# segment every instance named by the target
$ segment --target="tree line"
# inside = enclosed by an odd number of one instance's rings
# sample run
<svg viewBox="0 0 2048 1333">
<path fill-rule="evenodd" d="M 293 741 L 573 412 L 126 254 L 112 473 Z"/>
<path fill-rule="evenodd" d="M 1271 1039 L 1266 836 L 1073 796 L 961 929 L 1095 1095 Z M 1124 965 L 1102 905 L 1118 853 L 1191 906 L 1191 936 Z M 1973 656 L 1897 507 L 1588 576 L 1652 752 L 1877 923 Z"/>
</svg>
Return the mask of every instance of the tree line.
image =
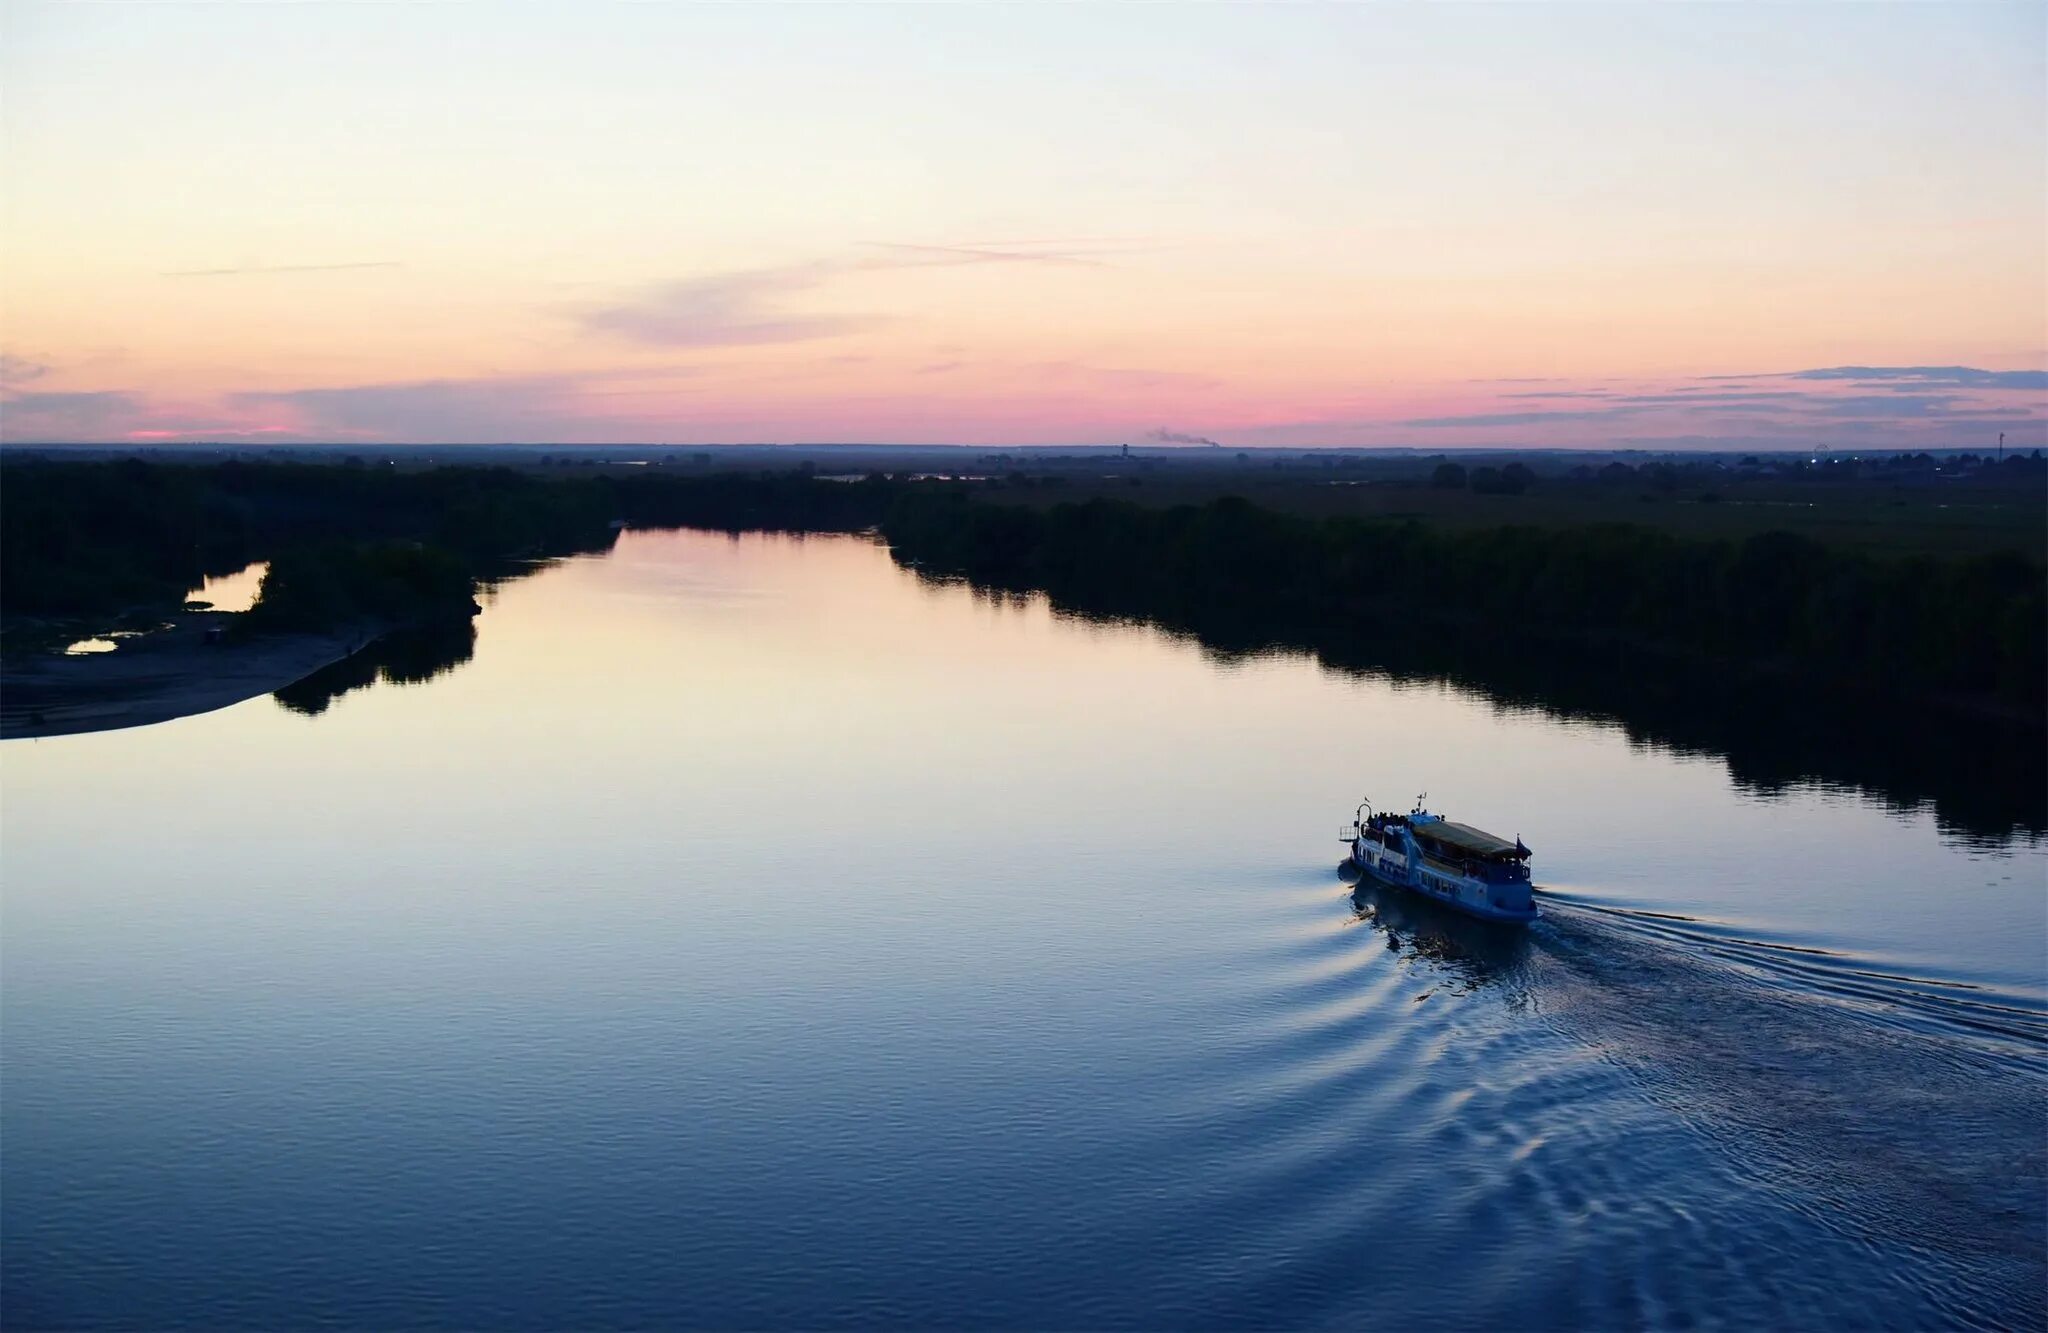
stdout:
<svg viewBox="0 0 2048 1333">
<path fill-rule="evenodd" d="M 1779 532 L 1736 541 L 1687 539 L 1629 524 L 1446 530 L 1409 520 L 1284 515 L 1235 498 L 1162 510 L 1106 499 L 1036 508 L 977 502 L 970 484 L 899 479 L 823 480 L 795 473 L 554 477 L 499 468 L 399 469 L 241 462 L 207 465 L 13 462 L 0 469 L 0 611 L 73 615 L 176 600 L 203 577 L 264 558 L 274 562 L 255 620 L 298 626 L 426 604 L 467 605 L 469 583 L 531 559 L 604 546 L 615 524 L 817 532 L 880 531 L 902 562 L 1003 590 L 1044 592 L 1079 611 L 1159 620 L 1251 623 L 1283 608 L 1291 624 L 1322 617 L 1388 636 L 1471 634 L 1490 642 L 1619 643 L 1763 673 L 1796 675 L 1911 697 L 1988 701 L 2041 718 L 2048 678 L 2048 569 L 2016 553 L 1957 558 L 1868 556 Z"/>
<path fill-rule="evenodd" d="M 615 503 L 606 484 L 593 480 L 541 480 L 507 469 L 455 468 L 416 472 L 327 465 L 227 462 L 205 467 L 129 460 L 81 463 L 37 460 L 0 467 L 0 610 L 12 615 L 103 616 L 139 609 L 171 610 L 201 580 L 265 559 L 272 564 L 248 628 L 316 628 L 365 617 L 411 620 L 432 612 L 468 612 L 474 579 L 502 575 L 523 560 L 602 546 L 609 538 Z"/>
<path fill-rule="evenodd" d="M 1148 617 L 1279 607 L 1368 625 L 1389 636 L 1460 632 L 1503 640 L 1612 640 L 1761 671 L 1808 675 L 1889 693 L 1995 701 L 2040 717 L 2048 672 L 2048 573 L 2040 562 L 2010 552 L 1959 559 L 1871 557 L 1776 531 L 1737 542 L 1692 540 L 1618 522 L 1569 528 L 1435 529 L 1416 522 L 1280 514 L 1234 498 L 1166 510 L 1103 499 L 1042 509 L 976 504 L 963 495 L 903 496 L 880 525 L 900 559 L 998 589 L 1040 590 L 1083 611 Z"/>
</svg>

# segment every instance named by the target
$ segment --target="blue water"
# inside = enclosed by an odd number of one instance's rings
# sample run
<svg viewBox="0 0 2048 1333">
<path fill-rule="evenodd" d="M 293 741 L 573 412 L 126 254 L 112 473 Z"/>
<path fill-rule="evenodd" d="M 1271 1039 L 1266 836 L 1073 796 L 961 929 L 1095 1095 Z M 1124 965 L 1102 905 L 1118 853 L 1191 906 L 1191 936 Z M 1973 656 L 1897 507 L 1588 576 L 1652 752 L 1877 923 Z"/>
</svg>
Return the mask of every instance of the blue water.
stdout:
<svg viewBox="0 0 2048 1333">
<path fill-rule="evenodd" d="M 1957 841 L 1927 813 L 1842 791 L 1747 792 L 1714 760 L 1633 746 L 1614 730 L 1501 711 L 1458 691 L 1331 674 L 1298 657 L 1226 663 L 1143 627 L 1102 627 L 916 580 L 867 542 L 631 532 L 616 549 L 506 584 L 487 604 L 472 659 L 429 681 L 356 689 L 310 717 L 267 698 L 166 725 L 0 747 L 0 1315 L 11 1328 L 871 1326 L 1499 1328 L 2038 1327 L 2048 1315 L 2048 855 L 2037 841 Z M 1337 832 L 1361 794 L 1401 807 L 1422 786 L 1436 808 L 1532 845 L 1545 920 L 1516 934 L 1342 878 Z"/>
</svg>

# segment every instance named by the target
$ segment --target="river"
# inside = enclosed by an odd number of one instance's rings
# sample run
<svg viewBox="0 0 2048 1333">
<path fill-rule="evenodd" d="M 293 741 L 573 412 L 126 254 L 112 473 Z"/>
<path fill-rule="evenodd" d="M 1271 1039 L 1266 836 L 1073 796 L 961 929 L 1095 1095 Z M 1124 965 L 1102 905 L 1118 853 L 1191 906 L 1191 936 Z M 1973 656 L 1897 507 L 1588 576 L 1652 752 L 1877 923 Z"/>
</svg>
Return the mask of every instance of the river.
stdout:
<svg viewBox="0 0 2048 1333">
<path fill-rule="evenodd" d="M 2048 1277 L 2048 848 L 2036 832 L 1960 837 L 1927 806 L 1843 786 L 1746 786 L 1722 760 L 1440 684 L 1334 671 L 1299 653 L 1224 657 L 1185 639 L 921 579 L 868 540 L 629 531 L 614 548 L 501 584 L 468 636 L 441 655 L 154 726 L 0 747 L 0 1315 L 9 1328 L 850 1326 L 1512 1328 L 2040 1326 Z M 1544 920 L 1518 934 L 1344 879 L 1338 833 L 1362 795 L 1402 810 L 1425 788 L 1431 808 L 1531 845 Z"/>
</svg>

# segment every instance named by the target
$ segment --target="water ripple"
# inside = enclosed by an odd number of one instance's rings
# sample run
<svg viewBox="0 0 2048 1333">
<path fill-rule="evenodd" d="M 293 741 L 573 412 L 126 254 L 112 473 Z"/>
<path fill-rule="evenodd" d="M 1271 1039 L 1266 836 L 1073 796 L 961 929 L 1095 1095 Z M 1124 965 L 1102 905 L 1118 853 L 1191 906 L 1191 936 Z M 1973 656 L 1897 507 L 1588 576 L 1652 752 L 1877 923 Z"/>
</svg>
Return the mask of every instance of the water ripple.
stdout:
<svg viewBox="0 0 2048 1333">
<path fill-rule="evenodd" d="M 1765 937 L 1745 928 L 1608 906 L 1570 893 L 1545 893 L 1546 920 L 1520 933 L 1465 920 L 1411 896 L 1362 885 L 1337 907 L 1354 931 L 1301 930 L 1286 904 L 1287 942 L 1257 948 L 1257 984 L 1232 997 L 1218 1080 L 1191 1080 L 1173 1132 L 1235 1224 L 1217 1240 L 1253 1278 L 1215 1322 L 1251 1321 L 1277 1307 L 1339 1325 L 1396 1255 L 1441 1254 L 1441 1284 L 1410 1272 L 1386 1282 L 1380 1311 L 1392 1327 L 1434 1320 L 1529 1327 L 1996 1326 L 2039 1322 L 2043 1312 L 2044 1166 L 2038 1130 L 2048 1019 L 2022 998 Z M 1209 1253 L 1189 1259 L 1208 1271 L 1224 1261 Z"/>
</svg>

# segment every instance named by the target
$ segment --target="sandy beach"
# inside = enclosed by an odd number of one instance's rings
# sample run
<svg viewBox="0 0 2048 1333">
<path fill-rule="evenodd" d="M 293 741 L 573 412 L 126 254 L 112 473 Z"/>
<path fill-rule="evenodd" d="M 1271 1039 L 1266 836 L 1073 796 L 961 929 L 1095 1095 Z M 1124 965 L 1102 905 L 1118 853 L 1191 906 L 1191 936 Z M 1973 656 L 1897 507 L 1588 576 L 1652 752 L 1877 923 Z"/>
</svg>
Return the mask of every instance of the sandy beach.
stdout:
<svg viewBox="0 0 2048 1333">
<path fill-rule="evenodd" d="M 382 626 L 355 626 L 335 633 L 267 635 L 242 641 L 207 642 L 207 630 L 231 618 L 203 612 L 179 616 L 171 627 L 127 642 L 112 652 L 74 656 L 44 655 L 8 662 L 0 672 L 0 739 L 48 737 L 141 726 L 219 709 L 282 688 L 358 650 L 384 630 Z"/>
</svg>

